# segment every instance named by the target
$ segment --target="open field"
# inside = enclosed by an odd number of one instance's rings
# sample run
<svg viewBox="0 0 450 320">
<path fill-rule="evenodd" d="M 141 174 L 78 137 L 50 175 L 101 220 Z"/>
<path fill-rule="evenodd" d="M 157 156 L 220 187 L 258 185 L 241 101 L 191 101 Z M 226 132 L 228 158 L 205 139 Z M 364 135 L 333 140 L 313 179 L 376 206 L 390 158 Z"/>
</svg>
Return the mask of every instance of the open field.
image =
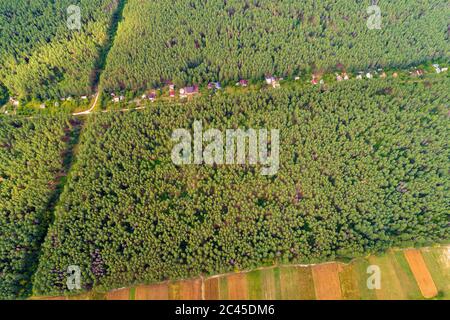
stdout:
<svg viewBox="0 0 450 320">
<path fill-rule="evenodd" d="M 104 294 L 92 294 L 69 298 L 61 297 L 53 297 L 47 299 L 76 299 L 137 300 L 312 300 L 316 299 L 323 300 L 361 300 L 424 299 L 428 298 L 449 299 L 450 293 L 450 275 L 449 246 L 431 248 L 400 250 L 391 250 L 383 255 L 357 259 L 348 264 L 335 262 L 310 266 L 274 266 L 246 272 L 174 282 L 168 282 L 152 285 L 144 285 L 117 290 Z M 381 271 L 381 288 L 373 291 L 366 286 L 369 275 L 366 268 L 371 265 L 377 265 Z"/>
<path fill-rule="evenodd" d="M 130 288 L 125 288 L 123 289 L 115 290 L 108 293 L 107 294 L 106 296 L 107 300 L 129 300 L 130 298 Z"/>
<path fill-rule="evenodd" d="M 420 251 L 418 250 L 406 250 L 404 253 L 412 272 L 416 280 L 422 294 L 426 298 L 431 298 L 437 295 L 438 293 L 437 289 L 429 271 L 427 267 Z"/>
<path fill-rule="evenodd" d="M 313 267 L 313 276 L 316 294 L 317 299 L 322 300 L 338 300 L 342 299 L 341 286 L 338 273 L 339 265 L 336 263 L 330 263 L 328 264 L 318 265 Z"/>
</svg>

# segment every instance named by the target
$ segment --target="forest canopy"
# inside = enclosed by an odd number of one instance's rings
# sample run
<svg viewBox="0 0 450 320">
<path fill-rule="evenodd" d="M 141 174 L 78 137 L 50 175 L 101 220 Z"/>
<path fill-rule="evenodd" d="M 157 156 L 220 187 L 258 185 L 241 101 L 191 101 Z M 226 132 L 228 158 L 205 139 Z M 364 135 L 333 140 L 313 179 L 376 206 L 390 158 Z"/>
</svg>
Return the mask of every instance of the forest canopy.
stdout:
<svg viewBox="0 0 450 320">
<path fill-rule="evenodd" d="M 136 283 L 154 282 L 256 267 L 266 263 L 309 263 L 376 252 L 394 246 L 424 245 L 449 239 L 448 217 L 449 207 L 449 137 L 448 77 L 439 82 L 409 82 L 402 84 L 394 80 L 355 81 L 339 83 L 321 90 L 311 87 L 302 90 L 285 88 L 279 90 L 202 98 L 186 104 L 156 104 L 147 110 L 93 115 L 88 122 L 81 140 L 80 153 L 55 212 L 55 221 L 47 235 L 34 284 L 35 293 L 49 295 L 65 292 L 67 267 L 74 264 L 81 268 L 83 290 L 96 286 L 107 289 L 121 287 Z M 202 121 L 204 129 L 257 128 L 280 128 L 280 168 L 276 176 L 262 176 L 258 166 L 196 165 L 177 166 L 170 160 L 174 143 L 170 137 L 176 128 L 191 128 L 195 120 Z"/>
<path fill-rule="evenodd" d="M 108 30 L 113 15 L 118 5 L 118 0 L 60 0 L 56 1 L 40 0 L 1 0 L 0 7 L 0 80 L 9 90 L 12 95 L 25 99 L 36 98 L 42 100 L 51 98 L 55 99 L 72 95 L 85 95 L 91 93 L 93 82 L 96 76 L 96 70 L 101 51 L 107 40 Z M 72 5 L 79 6 L 81 15 L 81 30 L 70 30 L 66 24 L 72 13 L 67 10 Z"/>
<path fill-rule="evenodd" d="M 128 0 L 124 12 L 124 18 L 119 27 L 117 36 L 110 54 L 102 81 L 103 87 L 108 91 L 123 89 L 136 91 L 158 86 L 167 81 L 172 81 L 178 85 L 203 83 L 207 81 L 235 81 L 241 78 L 255 80 L 269 74 L 280 76 L 294 76 L 304 72 L 322 72 L 342 68 L 352 71 L 373 67 L 404 67 L 443 57 L 449 59 L 448 2 L 440 0 L 427 0 L 411 2 L 400 0 L 378 2 L 381 12 L 381 29 L 369 29 L 367 23 L 373 12 L 368 13 L 369 1 L 307 0 L 303 1 L 283 0 L 189 0 L 154 0 L 148 1 Z"/>
<path fill-rule="evenodd" d="M 0 117 L 0 266 L 0 299 L 11 299 L 28 296 L 31 292 L 31 277 L 36 268 L 40 246 L 47 232 L 47 228 L 53 218 L 49 205 L 57 183 L 57 179 L 63 172 L 63 156 L 66 149 L 65 137 L 68 133 L 71 125 L 66 117 L 56 117 L 52 118 L 42 117 L 31 120 L 6 117 Z"/>
</svg>

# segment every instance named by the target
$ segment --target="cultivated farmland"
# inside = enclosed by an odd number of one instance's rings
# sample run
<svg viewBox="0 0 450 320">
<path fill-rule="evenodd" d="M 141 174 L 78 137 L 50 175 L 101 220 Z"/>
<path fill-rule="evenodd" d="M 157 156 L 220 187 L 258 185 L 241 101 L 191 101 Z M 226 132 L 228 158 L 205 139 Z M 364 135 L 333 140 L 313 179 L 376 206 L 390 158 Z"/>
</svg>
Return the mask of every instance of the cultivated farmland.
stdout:
<svg viewBox="0 0 450 320">
<path fill-rule="evenodd" d="M 327 299 L 359 300 L 392 299 L 420 299 L 433 298 L 450 300 L 450 291 L 448 279 L 443 282 L 443 277 L 448 277 L 450 270 L 448 253 L 450 246 L 426 248 L 413 251 L 416 257 L 424 256 L 428 257 L 423 265 L 420 273 L 413 274 L 412 269 L 416 268 L 416 262 L 408 263 L 399 267 L 398 260 L 411 254 L 411 250 L 389 250 L 385 255 L 356 259 L 349 264 L 337 263 L 329 263 L 312 266 L 282 266 L 261 268 L 257 270 L 234 274 L 220 275 L 209 278 L 178 282 L 168 282 L 152 285 L 142 285 L 130 288 L 117 290 L 104 296 L 91 294 L 92 299 L 99 299 L 119 300 L 123 299 L 144 300 L 192 299 L 203 300 L 232 300 L 238 298 L 256 300 L 304 300 Z M 377 290 L 370 290 L 366 284 L 368 276 L 367 267 L 376 262 L 381 269 L 382 287 Z M 423 272 L 430 274 L 432 281 L 436 283 L 439 290 L 432 295 L 423 295 L 419 290 L 418 284 L 422 282 Z M 447 265 L 438 263 L 445 260 Z M 61 297 L 52 299 L 65 299 Z"/>
</svg>

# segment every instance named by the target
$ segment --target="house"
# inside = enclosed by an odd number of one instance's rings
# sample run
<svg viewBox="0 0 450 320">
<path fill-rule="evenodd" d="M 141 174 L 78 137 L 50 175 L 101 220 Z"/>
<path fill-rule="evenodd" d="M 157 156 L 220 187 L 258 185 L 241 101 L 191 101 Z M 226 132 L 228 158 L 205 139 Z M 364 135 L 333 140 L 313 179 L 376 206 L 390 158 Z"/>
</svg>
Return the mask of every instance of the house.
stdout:
<svg viewBox="0 0 450 320">
<path fill-rule="evenodd" d="M 156 99 L 156 91 L 152 91 L 148 96 L 149 100 L 152 102 L 154 102 Z"/>
<path fill-rule="evenodd" d="M 215 88 L 215 84 L 211 82 L 209 82 L 207 87 L 210 91 L 211 90 Z"/>
<path fill-rule="evenodd" d="M 175 90 L 175 85 L 173 83 L 169 83 L 169 90 Z"/>
<path fill-rule="evenodd" d="M 299 78 L 301 77 L 297 76 L 295 77 L 295 81 L 297 81 L 301 79 Z"/>
<path fill-rule="evenodd" d="M 112 101 L 115 103 L 119 103 L 120 102 L 120 98 L 118 97 L 113 97 Z"/>
<path fill-rule="evenodd" d="M 125 99 L 125 97 L 121 95 L 119 98 L 119 101 L 124 101 Z"/>
<path fill-rule="evenodd" d="M 248 80 L 240 80 L 239 83 L 239 85 L 243 87 L 247 87 L 248 85 Z"/>
<path fill-rule="evenodd" d="M 176 97 L 175 96 L 175 90 L 174 89 L 170 89 L 169 92 L 169 96 L 172 98 Z"/>
<path fill-rule="evenodd" d="M 448 71 L 448 67 L 445 67 L 441 69 L 441 72 L 445 72 Z"/>
<path fill-rule="evenodd" d="M 281 86 L 279 80 L 275 79 L 273 79 L 272 83 L 272 87 L 275 88 L 280 88 Z"/>
<path fill-rule="evenodd" d="M 336 80 L 339 82 L 343 81 L 343 78 L 340 74 L 336 74 Z"/>
<path fill-rule="evenodd" d="M 275 80 L 276 82 L 276 79 L 272 76 L 266 76 L 265 78 L 266 82 L 268 85 L 272 85 Z"/>
<path fill-rule="evenodd" d="M 144 93 L 141 97 L 141 99 L 146 99 L 147 97 L 146 93 L 145 95 Z"/>
<path fill-rule="evenodd" d="M 197 86 L 190 86 L 192 87 L 187 87 L 180 89 L 180 97 L 183 98 L 187 98 L 188 96 L 192 96 L 198 94 L 199 92 L 199 87 Z"/>
<path fill-rule="evenodd" d="M 214 84 L 216 89 L 219 90 L 223 89 L 222 88 L 221 83 L 219 82 L 215 82 Z"/>
<path fill-rule="evenodd" d="M 368 79 L 372 79 L 373 77 L 373 75 L 369 72 L 367 73 L 366 74 L 366 78 Z"/>
<path fill-rule="evenodd" d="M 421 69 L 417 69 L 417 70 L 412 71 L 414 72 L 410 72 L 410 75 L 413 77 L 419 77 L 424 75 L 424 71 Z"/>
<path fill-rule="evenodd" d="M 345 72 L 341 75 L 343 75 L 343 79 L 345 80 L 349 80 L 349 77 L 347 73 Z"/>
<path fill-rule="evenodd" d="M 87 100 L 87 96 L 81 96 L 82 101 L 83 100 Z"/>
<path fill-rule="evenodd" d="M 442 72 L 441 68 L 440 68 L 439 64 L 433 64 L 433 66 L 438 74 Z"/>
<path fill-rule="evenodd" d="M 398 73 L 394 72 L 392 76 L 394 77 L 392 78 L 398 78 Z"/>
<path fill-rule="evenodd" d="M 46 109 L 46 105 L 44 104 L 42 104 L 38 107 L 41 109 Z"/>
<path fill-rule="evenodd" d="M 382 75 L 381 73 L 380 78 L 385 79 L 387 76 L 388 75 L 384 72 L 382 72 Z"/>
<path fill-rule="evenodd" d="M 356 77 L 356 79 L 360 80 L 364 79 L 363 78 L 362 74 L 358 74 Z"/>
<path fill-rule="evenodd" d="M 318 81 L 316 77 L 314 75 L 311 81 L 311 82 L 313 85 L 317 85 L 318 83 Z"/>
<path fill-rule="evenodd" d="M 10 100 L 11 104 L 16 107 L 20 105 L 20 102 L 16 99 L 11 97 Z"/>
<path fill-rule="evenodd" d="M 199 93 L 199 87 L 197 86 L 193 86 L 189 87 L 185 87 L 185 94 L 190 95 L 194 95 Z"/>
</svg>

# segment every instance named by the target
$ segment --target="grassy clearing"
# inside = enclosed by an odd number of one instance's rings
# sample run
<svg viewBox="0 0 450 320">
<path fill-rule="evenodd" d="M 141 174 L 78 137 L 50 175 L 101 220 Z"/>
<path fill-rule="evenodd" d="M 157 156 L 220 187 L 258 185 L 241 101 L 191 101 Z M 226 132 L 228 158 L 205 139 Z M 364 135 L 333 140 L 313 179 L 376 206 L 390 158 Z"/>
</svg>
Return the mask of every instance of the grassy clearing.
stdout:
<svg viewBox="0 0 450 320">
<path fill-rule="evenodd" d="M 355 274 L 356 281 L 359 293 L 359 298 L 362 300 L 377 300 L 376 290 L 370 290 L 367 285 L 367 280 L 369 276 L 367 272 L 368 267 L 372 264 L 366 259 L 359 259 L 353 262 Z"/>
<path fill-rule="evenodd" d="M 438 298 L 448 300 L 450 300 L 450 262 L 448 256 L 449 247 L 443 247 L 441 248 L 427 248 L 421 250 L 424 260 L 431 274 L 436 286 L 438 290 Z"/>
<path fill-rule="evenodd" d="M 261 270 L 262 292 L 262 299 L 265 300 L 276 300 L 277 298 L 277 292 L 275 280 L 275 270 L 273 268 L 269 269 Z"/>
<path fill-rule="evenodd" d="M 385 255 L 375 257 L 375 256 L 369 258 L 370 264 L 379 266 L 381 271 L 381 290 L 374 290 L 378 299 L 385 300 L 402 300 L 406 299 L 402 289 L 402 286 L 396 272 L 395 267 L 389 254 L 383 254 Z"/>
<path fill-rule="evenodd" d="M 358 279 L 356 269 L 354 263 L 349 265 L 340 265 L 339 270 L 339 277 L 341 288 L 342 298 L 346 300 L 357 300 L 361 298 L 360 289 L 359 290 Z"/>
<path fill-rule="evenodd" d="M 423 298 L 419 288 L 409 265 L 402 251 L 393 251 L 389 253 L 389 254 L 393 263 L 397 276 L 400 281 L 406 299 L 421 299 Z"/>
<path fill-rule="evenodd" d="M 296 271 L 296 268 L 292 267 L 280 267 L 280 281 L 281 295 L 281 299 L 286 300 L 299 300 L 301 297 L 299 287 L 300 280 L 299 275 Z"/>
<path fill-rule="evenodd" d="M 262 272 L 261 270 L 257 270 L 246 274 L 247 280 L 248 291 L 249 299 L 252 300 L 259 300 L 263 299 L 264 293 L 263 283 L 262 278 Z"/>
<path fill-rule="evenodd" d="M 219 278 L 219 299 L 222 300 L 227 300 L 228 298 L 228 282 L 226 277 L 223 277 Z"/>
</svg>

